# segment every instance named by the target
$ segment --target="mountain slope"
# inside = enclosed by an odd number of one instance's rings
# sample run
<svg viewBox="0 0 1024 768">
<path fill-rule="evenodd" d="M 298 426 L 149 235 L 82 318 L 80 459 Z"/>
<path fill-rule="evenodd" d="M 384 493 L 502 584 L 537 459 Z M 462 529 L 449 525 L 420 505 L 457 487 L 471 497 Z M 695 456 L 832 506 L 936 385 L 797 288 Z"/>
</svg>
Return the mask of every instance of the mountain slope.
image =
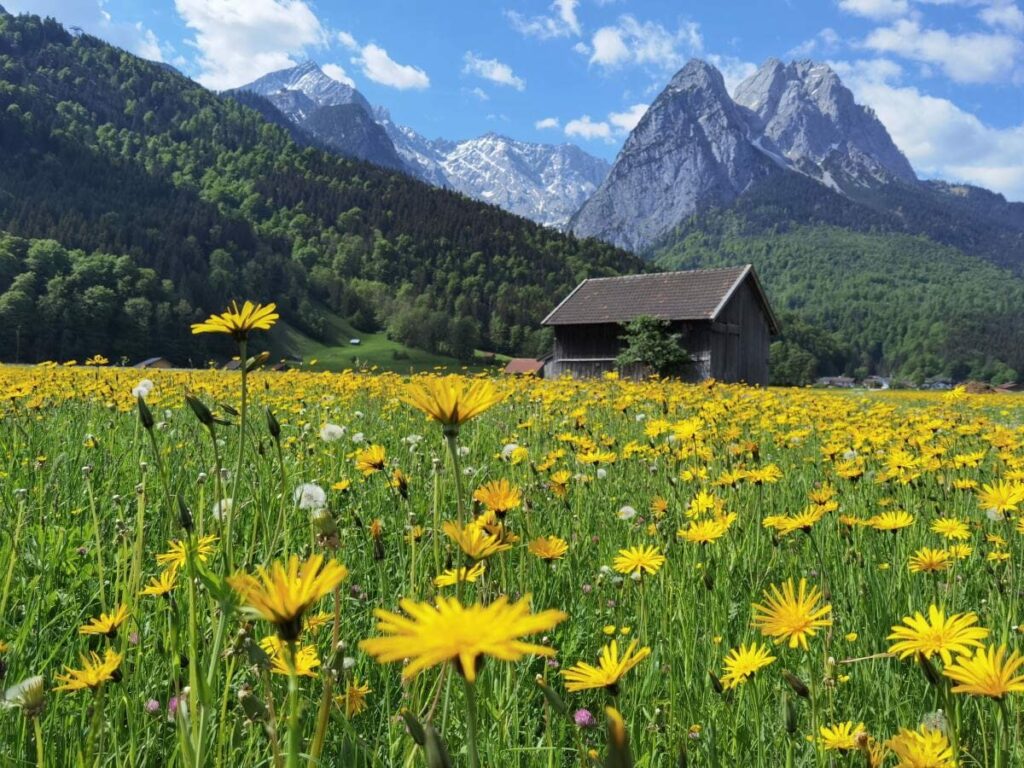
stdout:
<svg viewBox="0 0 1024 768">
<path fill-rule="evenodd" d="M 209 92 L 188 79 L 85 35 L 71 36 L 57 22 L 3 14 L 0 25 L 0 228 L 22 237 L 53 238 L 68 248 L 120 254 L 166 283 L 171 294 L 163 300 L 177 321 L 156 305 L 141 313 L 152 330 L 153 354 L 161 354 L 161 344 L 188 343 L 187 319 L 195 320 L 234 297 L 277 301 L 292 324 L 314 338 L 325 331 L 324 307 L 367 332 L 384 327 L 398 341 L 434 351 L 463 354 L 477 344 L 509 352 L 534 352 L 542 337 L 536 326 L 554 298 L 570 290 L 583 276 L 641 269 L 638 259 L 604 244 L 563 236 L 505 212 L 374 166 L 297 145 L 288 133 L 232 99 Z M 3 307 L 40 311 L 49 290 L 44 267 L 24 256 L 0 274 L 0 354 L 12 354 L 15 328 Z M 102 347 L 83 347 L 70 324 L 58 332 L 36 325 L 27 328 L 21 342 L 37 358 L 122 353 L 125 339 L 117 327 Z M 73 305 L 90 297 L 67 295 Z"/>
<path fill-rule="evenodd" d="M 746 119 L 728 95 L 722 75 L 709 64 L 694 59 L 674 76 L 628 137 L 605 181 L 573 218 L 570 229 L 631 249 L 642 250 L 687 216 L 704 207 L 727 205 L 756 182 L 779 173 L 775 160 L 748 141 Z"/>
<path fill-rule="evenodd" d="M 266 97 L 294 124 L 315 135 L 321 145 L 337 152 L 410 173 L 432 185 L 449 188 L 549 226 L 562 227 L 604 179 L 609 164 L 570 144 L 552 145 L 518 141 L 492 133 L 470 140 L 427 139 L 411 128 L 394 123 L 386 109 L 372 107 L 357 90 L 331 79 L 312 61 L 292 68 L 272 73 L 234 91 L 256 93 Z M 338 123 L 337 106 L 349 106 L 344 123 Z M 387 138 L 374 132 L 368 120 L 377 122 Z"/>
<path fill-rule="evenodd" d="M 813 181 L 822 199 L 838 193 L 861 212 L 853 217 L 898 232 L 923 235 L 1016 270 L 1024 270 L 1024 204 L 1009 204 L 1001 196 L 957 185 L 918 181 L 911 167 L 872 111 L 857 104 L 835 73 L 825 65 L 806 61 L 787 64 L 771 59 L 737 88 L 734 99 L 726 95 L 712 66 L 694 60 L 675 76 L 628 138 L 601 189 L 576 214 L 570 226 L 577 235 L 598 237 L 640 251 L 654 247 L 694 214 L 732 206 L 743 194 L 763 198 L 781 195 L 801 177 Z M 809 206 L 792 212 L 794 220 L 806 223 L 842 223 L 820 217 L 820 209 L 844 208 L 834 201 L 821 205 L 814 195 L 804 195 Z M 775 164 L 771 173 L 755 173 L 752 158 L 759 154 Z"/>
</svg>

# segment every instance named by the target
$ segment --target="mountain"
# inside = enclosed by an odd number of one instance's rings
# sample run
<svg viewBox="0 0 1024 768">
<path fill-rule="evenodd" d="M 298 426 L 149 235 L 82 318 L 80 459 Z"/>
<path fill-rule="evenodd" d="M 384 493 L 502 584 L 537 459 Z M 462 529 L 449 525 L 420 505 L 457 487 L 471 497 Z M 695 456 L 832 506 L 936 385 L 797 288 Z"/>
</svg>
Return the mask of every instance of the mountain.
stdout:
<svg viewBox="0 0 1024 768">
<path fill-rule="evenodd" d="M 750 135 L 762 149 L 783 157 L 797 169 L 841 191 L 852 185 L 883 183 L 896 180 L 912 183 L 918 180 L 908 161 L 894 143 L 885 128 L 871 110 L 856 103 L 851 92 L 843 86 L 839 78 L 827 65 L 806 61 L 784 64 L 777 59 L 770 59 L 755 73 L 736 87 L 734 101 L 746 110 Z"/>
<path fill-rule="evenodd" d="M 571 224 L 572 231 L 603 239 L 632 250 L 642 250 L 693 212 L 708 207 L 727 205 L 755 182 L 778 174 L 777 161 L 750 141 L 746 115 L 730 98 L 721 75 L 712 65 L 693 59 L 673 77 L 628 137 L 606 179 L 575 216 Z"/>
<path fill-rule="evenodd" d="M 297 126 L 319 146 L 342 155 L 363 160 L 394 170 L 406 172 L 410 170 L 399 156 L 385 130 L 374 120 L 372 108 L 364 96 L 351 86 L 331 78 L 314 62 L 308 61 L 294 67 L 272 72 L 240 88 L 231 90 L 228 95 L 244 98 L 244 94 L 255 94 L 263 97 L 286 118 Z M 260 112 L 274 123 L 280 122 L 265 114 L 266 110 Z"/>
<path fill-rule="evenodd" d="M 518 141 L 492 133 L 470 140 L 427 139 L 411 128 L 394 123 L 386 108 L 373 108 L 356 89 L 333 80 L 311 61 L 292 68 L 271 73 L 235 91 L 261 94 L 295 124 L 314 136 L 320 145 L 337 152 L 410 173 L 432 185 L 449 188 L 546 225 L 563 228 L 571 216 L 597 188 L 607 173 L 609 164 L 570 144 L 552 145 Z M 346 105 L 343 120 L 338 105 Z M 379 132 L 369 124 L 378 123 Z"/>
<path fill-rule="evenodd" d="M 574 217 L 569 228 L 578 235 L 594 236 L 637 251 L 645 251 L 674 238 L 689 216 L 734 205 L 742 197 L 785 199 L 789 215 L 799 222 L 882 227 L 895 231 L 924 235 L 1011 268 L 1024 269 L 1024 205 L 1008 203 L 1000 196 L 975 188 L 919 180 L 873 111 L 856 103 L 852 94 L 827 65 L 806 61 L 786 64 L 771 58 L 729 96 L 717 71 L 706 62 L 690 61 L 670 82 L 626 141 L 604 183 Z M 802 187 L 801 178 L 814 183 Z"/>
<path fill-rule="evenodd" d="M 580 236 L 594 236 L 643 254 L 661 268 L 676 269 L 754 263 L 782 320 L 782 336 L 771 345 L 771 369 L 774 383 L 803 384 L 822 374 L 893 374 L 917 380 L 936 375 L 1007 381 L 1024 375 L 1024 237 L 1024 206 L 977 187 L 919 179 L 872 110 L 860 105 L 829 66 L 808 61 L 785 64 L 772 58 L 728 95 L 721 75 L 707 63 L 692 60 L 671 79 L 625 142 L 604 183 L 571 219 L 570 230 Z"/>
<path fill-rule="evenodd" d="M 474 198 L 494 204 L 504 209 L 550 226 L 563 227 L 570 217 L 597 188 L 608 172 L 608 163 L 592 156 L 572 144 L 552 145 L 518 141 L 491 132 L 475 139 L 456 142 L 426 140 L 410 129 L 397 126 L 389 122 L 384 124 L 398 151 L 419 176 L 432 183 L 440 183 Z"/>
<path fill-rule="evenodd" d="M 270 98 L 289 118 L 306 117 L 299 112 L 299 107 L 290 107 L 287 96 L 279 101 L 274 98 L 285 92 L 300 93 L 316 106 L 334 106 L 348 104 L 355 104 L 361 107 L 368 113 L 373 113 L 369 103 L 361 93 L 353 87 L 329 77 L 314 61 L 306 61 L 296 66 L 269 73 L 246 85 L 239 89 L 253 92 Z"/>
<path fill-rule="evenodd" d="M 277 302 L 284 321 L 267 336 L 279 351 L 289 351 L 289 339 L 328 340 L 333 328 L 350 324 L 362 332 L 384 331 L 399 344 L 463 359 L 478 347 L 534 355 L 548 346 L 539 322 L 555 298 L 568 293 L 582 278 L 643 270 L 640 260 L 607 244 L 564 235 L 504 211 L 379 166 L 321 150 L 314 141 L 296 141 L 294 126 L 263 97 L 250 93 L 236 99 L 210 92 L 189 79 L 87 35 L 72 36 L 55 20 L 0 14 L 0 358 L 27 361 L 79 358 L 98 353 L 110 358 L 164 355 L 177 362 L 203 363 L 212 352 L 229 353 L 225 338 L 192 337 L 187 326 L 235 298 Z M 360 107 L 353 101 L 328 107 Z"/>
</svg>

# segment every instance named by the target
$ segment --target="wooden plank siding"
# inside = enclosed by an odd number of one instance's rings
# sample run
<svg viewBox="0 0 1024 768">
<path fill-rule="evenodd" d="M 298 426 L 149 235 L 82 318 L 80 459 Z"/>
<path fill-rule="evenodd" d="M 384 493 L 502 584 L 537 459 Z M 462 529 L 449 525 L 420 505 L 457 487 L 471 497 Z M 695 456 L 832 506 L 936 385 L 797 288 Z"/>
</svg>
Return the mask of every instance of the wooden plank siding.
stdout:
<svg viewBox="0 0 1024 768">
<path fill-rule="evenodd" d="M 741 282 L 729 296 L 713 320 L 670 321 L 670 331 L 681 335 L 681 344 L 692 360 L 679 375 L 685 380 L 696 381 L 712 378 L 727 382 L 744 382 L 763 386 L 768 384 L 768 354 L 772 328 L 758 292 L 749 277 Z M 615 359 L 622 349 L 622 326 L 616 323 L 554 325 L 554 353 L 544 366 L 545 377 L 557 377 L 568 374 L 574 378 L 591 378 L 616 370 Z M 621 375 L 640 379 L 651 372 L 642 366 L 630 366 L 628 370 L 619 371 Z"/>
</svg>

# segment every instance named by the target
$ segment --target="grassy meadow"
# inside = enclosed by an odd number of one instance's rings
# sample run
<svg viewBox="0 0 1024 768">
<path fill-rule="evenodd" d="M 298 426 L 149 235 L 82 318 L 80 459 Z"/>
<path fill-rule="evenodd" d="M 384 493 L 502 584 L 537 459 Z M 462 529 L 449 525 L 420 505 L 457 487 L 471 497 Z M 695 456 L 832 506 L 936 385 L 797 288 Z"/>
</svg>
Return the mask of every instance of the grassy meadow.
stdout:
<svg viewBox="0 0 1024 768">
<path fill-rule="evenodd" d="M 1000 395 L 826 392 L 614 380 L 582 382 L 348 373 L 264 372 L 237 372 L 157 371 L 51 365 L 0 368 L 0 657 L 5 708 L 0 711 L 0 762 L 4 765 L 163 766 L 671 766 L 905 766 L 1022 766 L 1021 571 L 1024 566 L 1024 399 Z M 426 417 L 431 401 L 449 425 Z"/>
</svg>

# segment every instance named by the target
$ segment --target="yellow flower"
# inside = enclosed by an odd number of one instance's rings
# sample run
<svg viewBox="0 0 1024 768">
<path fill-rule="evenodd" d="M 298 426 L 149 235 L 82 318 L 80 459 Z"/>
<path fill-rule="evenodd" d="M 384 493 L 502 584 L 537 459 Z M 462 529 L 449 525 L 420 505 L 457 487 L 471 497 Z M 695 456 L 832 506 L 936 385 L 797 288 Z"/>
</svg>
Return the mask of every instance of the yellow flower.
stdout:
<svg viewBox="0 0 1024 768">
<path fill-rule="evenodd" d="M 250 613 L 275 625 L 282 640 L 292 642 L 298 639 L 302 628 L 302 615 L 311 605 L 334 590 L 349 574 L 345 566 L 332 560 L 325 563 L 322 555 L 316 553 L 303 563 L 294 553 L 285 564 L 276 561 L 269 570 L 259 565 L 256 576 L 240 572 L 228 578 L 228 583 L 240 597 L 245 607 Z"/>
<path fill-rule="evenodd" d="M 1000 513 L 1017 511 L 1019 506 L 1024 500 L 1024 484 L 1000 481 L 992 484 L 984 484 L 979 494 L 979 504 L 983 510 L 994 510 Z"/>
<path fill-rule="evenodd" d="M 819 730 L 819 743 L 823 749 L 846 752 L 857 748 L 856 738 L 859 733 L 867 734 L 863 722 L 854 723 L 850 721 L 846 721 L 829 726 L 821 726 Z"/>
<path fill-rule="evenodd" d="M 570 668 L 561 672 L 566 682 L 566 689 L 570 692 L 577 692 L 590 689 L 605 688 L 615 694 L 618 690 L 618 683 L 625 674 L 650 655 L 651 651 L 650 647 L 643 647 L 637 650 L 638 640 L 632 640 L 620 658 L 617 641 L 613 640 L 603 647 L 597 667 L 585 662 L 580 661 Z"/>
<path fill-rule="evenodd" d="M 367 708 L 366 698 L 372 691 L 368 684 L 359 682 L 358 678 L 353 677 L 346 688 L 345 693 L 335 697 L 335 702 L 344 709 L 346 718 L 351 718 L 357 715 Z"/>
<path fill-rule="evenodd" d="M 886 746 L 894 753 L 898 761 L 895 768 L 956 768 L 956 761 L 954 753 L 945 735 L 939 730 L 934 730 L 922 725 L 918 731 L 901 729 L 899 734 L 886 742 Z"/>
<path fill-rule="evenodd" d="M 659 553 L 656 547 L 633 547 L 620 550 L 613 563 L 614 569 L 620 573 L 627 574 L 640 573 L 655 574 L 665 562 L 665 556 Z"/>
<path fill-rule="evenodd" d="M 767 645 L 751 643 L 730 650 L 723 661 L 723 673 L 721 682 L 726 689 L 734 688 L 747 680 L 757 671 L 775 661 L 777 657 L 771 656 Z"/>
<path fill-rule="evenodd" d="M 954 664 L 945 668 L 942 673 L 957 683 L 951 692 L 1000 699 L 1009 693 L 1024 693 L 1024 675 L 1016 674 L 1024 664 L 1024 659 L 1016 649 L 1007 657 L 1007 646 L 1004 644 L 997 647 L 993 645 L 976 650 L 972 655 L 960 655 Z"/>
<path fill-rule="evenodd" d="M 188 558 L 188 542 L 180 540 L 174 540 L 169 543 L 170 548 L 168 552 L 156 555 L 156 562 L 165 568 L 175 572 L 186 565 Z M 201 563 L 205 563 L 214 550 L 214 544 L 217 540 L 217 536 L 207 535 L 197 540 L 194 546 L 194 554 L 197 561 Z"/>
<path fill-rule="evenodd" d="M 539 537 L 529 542 L 528 547 L 528 551 L 532 554 L 543 560 L 551 561 L 561 559 L 568 552 L 568 545 L 565 540 L 557 536 L 552 535 L 547 537 Z"/>
<path fill-rule="evenodd" d="M 521 503 L 521 493 L 505 479 L 499 479 L 485 484 L 474 491 L 472 498 L 491 511 L 502 517 L 510 511 L 519 507 Z"/>
<path fill-rule="evenodd" d="M 552 474 L 548 482 L 548 487 L 554 495 L 564 499 L 568 492 L 568 485 L 572 477 L 571 473 L 566 470 L 560 470 Z"/>
<path fill-rule="evenodd" d="M 373 444 L 358 452 L 355 459 L 356 463 L 356 468 L 365 476 L 369 476 L 384 469 L 386 458 L 386 451 L 384 446 Z"/>
<path fill-rule="evenodd" d="M 205 322 L 192 324 L 192 334 L 213 333 L 229 333 L 235 341 L 239 342 L 247 339 L 249 332 L 255 330 L 269 330 L 279 318 L 274 302 L 267 305 L 255 304 L 250 301 L 246 301 L 241 308 L 233 301 L 230 307 L 219 315 L 211 315 Z"/>
<path fill-rule="evenodd" d="M 554 656 L 552 648 L 522 641 L 520 637 L 549 630 L 567 618 L 567 614 L 558 610 L 546 610 L 536 614 L 530 613 L 530 595 L 526 594 L 519 602 L 510 604 L 506 595 L 485 606 L 478 604 L 464 607 L 457 599 L 438 597 L 434 605 L 403 599 L 399 603 L 406 616 L 379 609 L 373 611 L 378 619 L 377 630 L 385 635 L 360 641 L 360 648 L 377 659 L 379 664 L 410 659 L 402 674 L 403 678 L 408 679 L 425 669 L 449 661 L 454 661 L 469 683 L 476 681 L 478 657 L 487 656 L 506 661 L 514 661 L 527 654 Z"/>
<path fill-rule="evenodd" d="M 760 630 L 763 635 L 773 637 L 777 644 L 787 640 L 790 648 L 801 647 L 808 651 L 807 638 L 815 635 L 818 629 L 831 626 L 831 619 L 826 618 L 831 612 L 831 605 L 817 607 L 822 594 L 817 587 L 808 588 L 806 580 L 802 578 L 796 588 L 791 578 L 783 583 L 781 591 L 778 586 L 773 585 L 762 594 L 766 604 L 757 604 L 753 606 L 755 613 L 752 625 Z"/>
<path fill-rule="evenodd" d="M 103 658 L 91 651 L 89 657 L 81 656 L 82 669 L 75 669 L 65 666 L 65 674 L 56 674 L 55 679 L 64 683 L 53 690 L 58 691 L 75 691 L 87 689 L 97 689 L 107 681 L 119 679 L 119 674 L 118 670 L 122 660 L 123 656 L 108 647 Z"/>
<path fill-rule="evenodd" d="M 897 510 L 885 512 L 874 516 L 867 521 L 867 525 L 877 530 L 887 532 L 895 532 L 903 528 L 909 527 L 914 521 L 914 516 L 904 511 Z"/>
<path fill-rule="evenodd" d="M 151 579 L 149 583 L 139 594 L 143 596 L 149 596 L 162 597 L 168 595 L 174 588 L 176 584 L 177 573 L 177 569 L 168 568 L 161 572 L 158 576 Z"/>
<path fill-rule="evenodd" d="M 708 519 L 690 521 L 688 527 L 677 531 L 677 536 L 686 541 L 699 544 L 707 544 L 715 541 L 725 535 L 736 517 L 735 513 Z"/>
<path fill-rule="evenodd" d="M 511 544 L 503 541 L 500 537 L 492 535 L 481 525 L 475 521 L 471 521 L 461 528 L 453 521 L 446 521 L 442 527 L 444 533 L 456 543 L 464 553 L 475 560 L 482 560 L 499 552 L 508 550 L 512 548 Z"/>
<path fill-rule="evenodd" d="M 660 519 L 664 517 L 667 512 L 669 505 L 666 499 L 660 496 L 657 496 L 653 498 L 650 506 L 652 514 L 656 519 Z"/>
<path fill-rule="evenodd" d="M 903 625 L 895 625 L 887 639 L 896 642 L 890 646 L 889 652 L 898 655 L 902 660 L 912 655 L 921 654 L 926 660 L 938 654 L 946 665 L 950 665 L 953 653 L 962 654 L 970 653 L 972 648 L 982 646 L 981 641 L 990 634 L 986 628 L 975 626 L 979 620 L 975 613 L 953 614 L 947 618 L 941 608 L 930 605 L 927 620 L 921 612 L 902 618 Z"/>
<path fill-rule="evenodd" d="M 271 673 L 283 675 L 290 675 L 291 653 L 289 646 L 276 635 L 270 635 L 262 639 L 258 645 L 268 654 L 271 662 Z M 316 647 L 312 645 L 307 646 L 298 646 L 295 655 L 295 673 L 299 676 L 316 677 L 316 668 L 321 666 Z"/>
<path fill-rule="evenodd" d="M 460 582 L 465 582 L 472 583 L 478 580 L 484 573 L 486 566 L 484 562 L 480 561 L 470 568 L 462 567 L 455 569 L 448 569 L 434 579 L 434 583 L 436 587 L 453 586 Z"/>
<path fill-rule="evenodd" d="M 952 554 L 946 550 L 936 549 L 924 547 L 915 552 L 911 557 L 909 563 L 909 570 L 914 573 L 923 572 L 934 572 L 947 570 L 951 566 Z"/>
<path fill-rule="evenodd" d="M 79 633 L 83 635 L 104 635 L 109 638 L 114 638 L 117 634 L 117 630 L 120 626 L 128 617 L 127 605 L 123 604 L 110 613 L 101 613 L 100 617 L 93 619 L 79 628 Z"/>
<path fill-rule="evenodd" d="M 418 409 L 432 419 L 441 423 L 452 434 L 457 434 L 459 428 L 462 424 L 479 415 L 504 399 L 504 394 L 498 391 L 492 382 L 484 380 L 476 380 L 468 381 L 455 375 L 445 377 L 419 377 L 408 384 L 402 401 Z"/>
<path fill-rule="evenodd" d="M 965 522 L 956 518 L 949 518 L 943 517 L 934 521 L 931 526 L 932 531 L 948 539 L 961 540 L 966 540 L 970 538 L 969 528 Z"/>
</svg>

